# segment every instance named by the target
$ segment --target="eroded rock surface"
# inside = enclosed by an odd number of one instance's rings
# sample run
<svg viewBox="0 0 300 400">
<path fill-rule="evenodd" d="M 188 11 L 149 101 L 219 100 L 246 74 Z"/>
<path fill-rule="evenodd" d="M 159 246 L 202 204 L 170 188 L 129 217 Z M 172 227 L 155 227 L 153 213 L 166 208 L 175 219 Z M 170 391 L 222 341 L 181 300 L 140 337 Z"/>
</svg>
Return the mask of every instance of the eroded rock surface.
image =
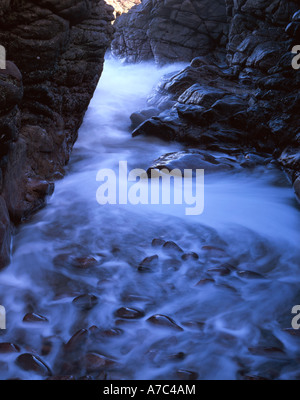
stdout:
<svg viewBox="0 0 300 400">
<path fill-rule="evenodd" d="M 141 134 L 151 135 L 168 140 L 175 140 L 183 142 L 190 146 L 231 153 L 253 150 L 275 156 L 291 177 L 292 182 L 296 182 L 300 174 L 299 157 L 299 129 L 297 119 L 299 107 L 299 70 L 292 68 L 292 50 L 295 45 L 300 43 L 300 15 L 298 2 L 277 0 L 270 1 L 258 0 L 238 0 L 210 1 L 210 8 L 205 1 L 191 1 L 181 2 L 172 1 L 164 2 L 146 1 L 118 21 L 117 32 L 113 45 L 113 53 L 129 61 L 138 61 L 152 58 L 158 62 L 192 60 L 191 65 L 175 74 L 165 76 L 149 98 L 149 108 L 132 114 L 133 136 Z M 203 6 L 206 10 L 198 15 L 207 21 L 214 20 L 216 15 L 227 15 L 227 20 L 219 20 L 219 41 L 211 41 L 212 46 L 207 46 L 198 38 L 199 48 L 193 46 L 193 51 L 183 49 L 183 41 L 189 25 L 198 14 L 194 12 L 192 17 L 188 13 L 197 5 L 199 11 Z M 181 34 L 176 34 L 177 24 L 183 13 L 189 22 L 185 23 Z M 206 39 L 215 33 L 215 24 L 208 24 Z M 198 24 L 192 38 L 197 37 L 202 24 Z M 153 27 L 156 29 L 156 36 L 151 36 Z M 294 183 L 295 191 L 299 193 L 298 184 Z M 158 29 L 157 21 L 161 21 L 162 27 Z M 170 33 L 171 38 L 166 34 L 165 29 Z"/>
<path fill-rule="evenodd" d="M 190 60 L 198 55 L 203 55 L 225 46 L 229 27 L 226 14 L 226 6 L 224 0 L 183 0 L 146 0 L 126 14 L 122 15 L 116 22 L 117 31 L 112 44 L 112 51 L 114 55 L 124 58 L 129 62 L 135 62 L 154 58 L 158 62 L 164 62 Z"/>
<path fill-rule="evenodd" d="M 8 262 L 9 256 L 10 218 L 13 223 L 18 223 L 44 205 L 46 196 L 53 191 L 53 181 L 62 176 L 84 115 L 102 72 L 105 52 L 109 45 L 113 34 L 113 9 L 102 0 L 26 0 L 17 2 L 6 0 L 0 7 L 0 45 L 5 47 L 7 60 L 6 69 L 0 69 L 0 233 L 0 266 Z"/>
</svg>

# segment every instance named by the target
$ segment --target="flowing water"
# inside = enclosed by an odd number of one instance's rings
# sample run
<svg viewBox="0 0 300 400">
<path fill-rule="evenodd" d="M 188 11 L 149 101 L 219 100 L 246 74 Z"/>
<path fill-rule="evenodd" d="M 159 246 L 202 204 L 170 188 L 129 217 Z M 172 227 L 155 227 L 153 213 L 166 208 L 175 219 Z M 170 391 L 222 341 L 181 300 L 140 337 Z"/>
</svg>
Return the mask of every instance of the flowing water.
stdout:
<svg viewBox="0 0 300 400">
<path fill-rule="evenodd" d="M 131 138 L 129 129 L 131 113 L 144 107 L 149 93 L 162 75 L 183 67 L 174 65 L 158 69 L 151 64 L 123 66 L 115 61 L 108 60 L 98 88 L 84 120 L 65 179 L 57 183 L 55 193 L 46 208 L 20 229 L 15 238 L 11 265 L 0 273 L 0 303 L 7 308 L 7 330 L 0 333 L 0 341 L 13 343 L 19 347 L 21 353 L 33 353 L 46 363 L 55 375 L 91 376 L 97 379 L 241 379 L 255 377 L 276 379 L 299 378 L 300 338 L 283 330 L 291 327 L 293 305 L 300 304 L 299 213 L 293 194 L 282 173 L 274 167 L 208 176 L 205 185 L 205 209 L 201 216 L 186 216 L 182 206 L 133 205 L 99 205 L 95 199 L 99 184 L 95 178 L 99 169 L 108 168 L 118 170 L 119 161 L 128 161 L 128 168 L 148 168 L 155 159 L 165 153 L 182 150 L 182 145 L 143 137 Z M 20 353 L 0 354 L 0 378 L 42 378 L 38 367 L 35 372 L 15 361 Z M 183 260 L 179 250 L 151 246 L 154 238 L 175 242 L 185 253 L 194 252 L 200 257 Z M 48 322 L 25 323 L 22 318 L 28 313 L 36 313 L 47 318 Z M 156 255 L 160 258 L 142 271 L 138 268 L 143 259 Z M 69 339 L 80 330 L 74 339 Z"/>
</svg>

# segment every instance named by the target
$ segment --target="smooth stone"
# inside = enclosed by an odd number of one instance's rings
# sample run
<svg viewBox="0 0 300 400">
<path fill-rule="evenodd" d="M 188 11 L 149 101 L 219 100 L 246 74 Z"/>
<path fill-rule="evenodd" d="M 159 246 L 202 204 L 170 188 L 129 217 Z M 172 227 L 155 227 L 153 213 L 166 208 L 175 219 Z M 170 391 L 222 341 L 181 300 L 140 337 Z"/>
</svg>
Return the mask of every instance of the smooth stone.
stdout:
<svg viewBox="0 0 300 400">
<path fill-rule="evenodd" d="M 183 261 L 197 260 L 199 259 L 199 255 L 198 254 L 194 252 L 189 252 L 191 253 L 186 253 L 181 256 L 183 257 L 181 257 Z"/>
<path fill-rule="evenodd" d="M 12 343 L 0 343 L 0 354 L 16 353 L 20 352 L 20 347 Z"/>
<path fill-rule="evenodd" d="M 30 371 L 42 376 L 49 376 L 53 375 L 49 367 L 37 356 L 27 353 L 21 355 L 17 358 L 16 363 L 19 367 L 25 371 Z"/>
<path fill-rule="evenodd" d="M 84 294 L 85 295 L 81 295 L 75 298 L 72 302 L 76 307 L 84 311 L 86 311 L 90 310 L 95 307 L 98 303 L 98 298 L 95 296 L 94 295 Z"/>
<path fill-rule="evenodd" d="M 23 322 L 30 323 L 46 323 L 50 321 L 45 317 L 35 313 L 29 313 L 25 315 L 23 319 Z"/>
<path fill-rule="evenodd" d="M 131 320 L 132 319 L 139 319 L 144 317 L 145 315 L 144 311 L 132 308 L 126 307 L 122 307 L 115 312 L 115 316 L 119 318 L 127 319 Z"/>
<path fill-rule="evenodd" d="M 93 336 L 99 338 L 111 338 L 118 337 L 124 334 L 124 332 L 122 329 L 116 328 L 113 328 L 104 330 L 99 329 L 98 332 L 93 332 Z"/>
<path fill-rule="evenodd" d="M 182 329 L 179 325 L 178 326 L 174 320 L 167 316 L 159 314 L 158 314 L 148 318 L 150 319 L 146 320 L 152 324 L 162 327 L 174 329 L 178 331 L 183 331 L 183 327 Z"/>
<path fill-rule="evenodd" d="M 87 341 L 89 335 L 89 331 L 85 329 L 80 329 L 82 330 L 77 331 L 70 339 L 65 346 L 65 349 L 68 351 L 73 351 L 84 345 Z"/>
<path fill-rule="evenodd" d="M 140 264 L 138 268 L 138 271 L 141 272 L 152 272 L 155 267 L 157 266 L 159 258 L 157 255 L 153 255 L 155 256 L 148 257 L 143 260 Z"/>
<path fill-rule="evenodd" d="M 160 238 L 156 239 L 153 239 L 152 244 L 153 247 L 162 247 L 165 243 L 166 242 L 162 239 L 158 239 Z"/>
<path fill-rule="evenodd" d="M 176 243 L 172 241 L 169 241 L 167 242 L 163 245 L 163 248 L 166 250 L 171 250 L 179 253 L 183 253 L 183 251 Z"/>
</svg>

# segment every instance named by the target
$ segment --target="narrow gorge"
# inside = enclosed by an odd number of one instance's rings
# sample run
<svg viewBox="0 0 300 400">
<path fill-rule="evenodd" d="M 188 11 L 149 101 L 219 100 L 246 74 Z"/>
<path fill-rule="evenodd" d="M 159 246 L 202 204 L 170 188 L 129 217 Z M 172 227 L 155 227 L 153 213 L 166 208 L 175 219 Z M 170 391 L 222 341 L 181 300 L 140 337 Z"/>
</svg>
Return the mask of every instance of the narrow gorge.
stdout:
<svg viewBox="0 0 300 400">
<path fill-rule="evenodd" d="M 299 84 L 300 4 L 294 0 L 24 0 L 2 0 L 0 7 L 0 58 L 5 56 L 6 65 L 0 71 L 0 301 L 6 313 L 6 327 L 0 330 L 0 379 L 97 380 L 299 380 L 299 330 L 291 310 L 299 303 L 299 242 L 300 162 L 298 117 L 300 106 Z"/>
</svg>

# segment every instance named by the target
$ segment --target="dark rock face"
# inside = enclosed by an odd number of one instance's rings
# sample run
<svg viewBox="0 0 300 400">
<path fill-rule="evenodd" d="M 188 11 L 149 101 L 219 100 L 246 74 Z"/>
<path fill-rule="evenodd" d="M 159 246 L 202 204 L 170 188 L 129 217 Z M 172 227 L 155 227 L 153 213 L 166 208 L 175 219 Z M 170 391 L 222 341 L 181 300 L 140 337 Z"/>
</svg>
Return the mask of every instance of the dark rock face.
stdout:
<svg viewBox="0 0 300 400">
<path fill-rule="evenodd" d="M 18 223 L 44 205 L 46 196 L 53 192 L 53 181 L 62 176 L 79 128 L 102 71 L 105 52 L 109 45 L 113 34 L 113 9 L 102 0 L 5 0 L 0 7 L 0 45 L 5 47 L 7 59 L 6 69 L 0 69 L 0 243 L 0 266 L 8 261 L 10 226 L 8 214 L 13 223 Z"/>
<path fill-rule="evenodd" d="M 172 171 L 177 170 L 182 173 L 187 170 L 205 169 L 206 174 L 211 173 L 216 173 L 233 170 L 235 166 L 235 164 L 232 159 L 224 157 L 219 157 L 218 159 L 214 156 L 204 151 L 190 149 L 190 150 L 167 154 L 157 159 L 149 169 L 147 174 L 150 174 L 153 169 L 161 171 L 161 170 L 165 170 Z"/>
<path fill-rule="evenodd" d="M 287 171 L 295 185 L 295 191 L 299 194 L 299 184 L 297 180 L 300 174 L 299 155 L 299 126 L 297 119 L 299 104 L 300 69 L 292 68 L 293 46 L 300 45 L 300 21 L 298 1 L 268 0 L 226 0 L 226 9 L 228 25 L 228 35 L 215 46 L 209 47 L 202 46 L 202 50 L 197 49 L 189 55 L 182 50 L 176 59 L 161 35 L 160 45 L 154 45 L 148 38 L 154 18 L 166 16 L 163 8 L 168 4 L 169 15 L 177 15 L 175 2 L 161 2 L 161 8 L 149 0 L 118 21 L 116 38 L 113 43 L 114 53 L 131 61 L 152 58 L 158 61 L 191 59 L 196 54 L 190 66 L 174 75 L 164 77 L 159 85 L 149 98 L 149 109 L 150 117 L 146 118 L 147 110 L 133 114 L 132 119 L 134 129 L 133 136 L 141 134 L 157 136 L 166 140 L 177 140 L 199 148 L 234 153 L 242 150 L 248 152 L 253 150 L 273 155 Z M 204 18 L 210 20 L 214 14 L 212 10 L 221 10 L 220 1 L 210 1 L 212 8 L 206 7 L 206 12 L 210 14 Z M 135 17 L 135 27 L 139 24 L 144 33 L 137 35 L 140 41 L 136 40 L 129 27 Z M 180 47 L 184 34 L 178 34 L 172 37 Z M 205 5 L 206 1 L 190 2 L 189 4 L 198 3 L 200 8 Z M 135 59 L 129 56 L 135 52 L 139 55 Z M 223 51 L 227 56 L 222 59 Z M 165 51 L 156 51 L 163 47 Z"/>
<path fill-rule="evenodd" d="M 164 62 L 190 60 L 198 55 L 203 55 L 225 45 L 229 27 L 226 15 L 226 6 L 224 0 L 183 0 L 144 0 L 142 4 L 134 8 L 127 14 L 121 16 L 116 23 L 117 31 L 112 46 L 113 55 L 124 58 L 129 62 L 135 62 L 154 58 L 158 62 Z"/>
</svg>

